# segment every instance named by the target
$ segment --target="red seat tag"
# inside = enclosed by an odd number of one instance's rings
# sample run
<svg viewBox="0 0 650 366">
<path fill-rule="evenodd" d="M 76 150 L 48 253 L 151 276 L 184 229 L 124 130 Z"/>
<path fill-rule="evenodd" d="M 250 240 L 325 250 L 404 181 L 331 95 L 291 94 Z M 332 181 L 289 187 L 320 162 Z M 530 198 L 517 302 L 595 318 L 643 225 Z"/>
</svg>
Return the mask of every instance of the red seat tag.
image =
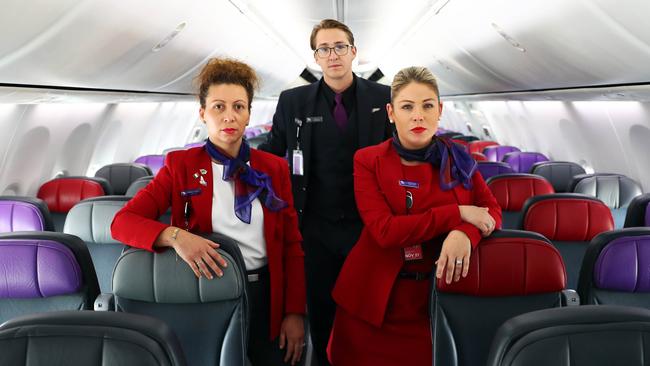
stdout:
<svg viewBox="0 0 650 366">
<path fill-rule="evenodd" d="M 416 245 L 412 246 L 403 248 L 404 252 L 404 260 L 406 261 L 410 261 L 423 259 L 423 253 L 422 246 L 420 245 Z"/>
</svg>

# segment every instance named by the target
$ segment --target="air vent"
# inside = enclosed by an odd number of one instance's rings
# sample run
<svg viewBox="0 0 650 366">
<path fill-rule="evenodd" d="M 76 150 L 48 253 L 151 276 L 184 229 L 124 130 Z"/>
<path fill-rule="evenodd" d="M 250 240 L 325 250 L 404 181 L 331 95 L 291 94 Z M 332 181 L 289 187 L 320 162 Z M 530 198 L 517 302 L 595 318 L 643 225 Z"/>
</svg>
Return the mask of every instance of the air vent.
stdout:
<svg viewBox="0 0 650 366">
<path fill-rule="evenodd" d="M 521 52 L 526 52 L 526 49 L 517 41 L 503 30 L 495 23 L 491 23 L 491 25 L 496 31 L 496 32 L 512 45 L 515 48 Z"/>
<path fill-rule="evenodd" d="M 184 30 L 187 25 L 187 22 L 180 22 L 174 30 L 155 46 L 152 48 L 152 52 L 158 52 L 164 47 L 182 31 Z"/>
</svg>

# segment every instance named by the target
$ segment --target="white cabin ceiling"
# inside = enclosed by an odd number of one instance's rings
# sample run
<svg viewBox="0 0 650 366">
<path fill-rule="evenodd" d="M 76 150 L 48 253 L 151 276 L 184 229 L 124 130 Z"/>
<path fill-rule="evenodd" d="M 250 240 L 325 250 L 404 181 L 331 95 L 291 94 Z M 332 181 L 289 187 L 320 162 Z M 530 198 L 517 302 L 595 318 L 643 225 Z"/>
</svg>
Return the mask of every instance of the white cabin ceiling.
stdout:
<svg viewBox="0 0 650 366">
<path fill-rule="evenodd" d="M 167 0 L 3 0 L 0 15 L 0 83 L 176 93 L 191 93 L 193 77 L 209 57 L 225 55 L 246 61 L 256 68 L 263 80 L 260 96 L 273 97 L 295 80 L 305 67 L 314 64 L 309 42 L 310 29 L 321 19 L 339 17 L 352 28 L 359 51 L 355 70 L 364 73 L 378 67 L 390 78 L 400 68 L 412 65 L 427 65 L 439 79 L 442 95 L 460 95 L 650 82 L 650 28 L 647 24 L 650 13 L 649 0 L 413 0 L 405 1 L 383 0 L 276 0 L 187 0 L 182 2 Z M 185 28 L 157 53 L 151 50 L 183 23 Z M 497 32 L 498 28 L 527 51 L 521 52 Z"/>
</svg>

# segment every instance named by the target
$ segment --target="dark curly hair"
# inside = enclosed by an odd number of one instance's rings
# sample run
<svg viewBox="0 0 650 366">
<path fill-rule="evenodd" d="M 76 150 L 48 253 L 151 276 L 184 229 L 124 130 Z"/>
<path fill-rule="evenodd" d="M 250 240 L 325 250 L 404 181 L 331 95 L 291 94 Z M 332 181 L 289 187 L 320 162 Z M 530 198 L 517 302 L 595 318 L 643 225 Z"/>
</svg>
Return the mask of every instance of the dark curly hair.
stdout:
<svg viewBox="0 0 650 366">
<path fill-rule="evenodd" d="M 201 107 L 205 109 L 208 90 L 211 85 L 228 84 L 233 84 L 242 86 L 247 91 L 249 109 L 250 109 L 254 94 L 255 89 L 259 88 L 259 80 L 254 70 L 248 65 L 242 62 L 232 59 L 220 58 L 211 58 L 203 68 L 195 80 L 198 85 L 198 95 Z"/>
</svg>

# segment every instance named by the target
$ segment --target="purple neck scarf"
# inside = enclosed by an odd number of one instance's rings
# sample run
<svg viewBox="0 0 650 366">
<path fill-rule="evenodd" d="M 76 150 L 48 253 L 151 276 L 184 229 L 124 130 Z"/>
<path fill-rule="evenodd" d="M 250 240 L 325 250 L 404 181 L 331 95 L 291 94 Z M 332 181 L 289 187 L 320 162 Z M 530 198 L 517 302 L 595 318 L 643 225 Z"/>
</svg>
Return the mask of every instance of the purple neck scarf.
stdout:
<svg viewBox="0 0 650 366">
<path fill-rule="evenodd" d="M 250 167 L 247 163 L 250 158 L 250 147 L 246 139 L 243 139 L 238 155 L 234 158 L 221 151 L 212 143 L 207 138 L 205 148 L 211 158 L 224 165 L 224 169 L 222 179 L 225 181 L 234 181 L 235 185 L 235 195 L 234 210 L 237 217 L 243 222 L 249 224 L 251 220 L 252 202 L 259 197 L 262 204 L 270 210 L 275 212 L 287 207 L 287 203 L 275 195 L 273 190 L 270 177 L 266 174 Z"/>
<path fill-rule="evenodd" d="M 461 183 L 465 189 L 470 190 L 472 187 L 472 177 L 477 168 L 477 163 L 462 147 L 448 139 L 435 136 L 429 146 L 416 150 L 408 150 L 402 146 L 396 133 L 394 133 L 392 142 L 393 146 L 402 158 L 408 161 L 415 161 L 428 162 L 440 170 L 440 188 L 445 191 L 453 188 Z"/>
</svg>

